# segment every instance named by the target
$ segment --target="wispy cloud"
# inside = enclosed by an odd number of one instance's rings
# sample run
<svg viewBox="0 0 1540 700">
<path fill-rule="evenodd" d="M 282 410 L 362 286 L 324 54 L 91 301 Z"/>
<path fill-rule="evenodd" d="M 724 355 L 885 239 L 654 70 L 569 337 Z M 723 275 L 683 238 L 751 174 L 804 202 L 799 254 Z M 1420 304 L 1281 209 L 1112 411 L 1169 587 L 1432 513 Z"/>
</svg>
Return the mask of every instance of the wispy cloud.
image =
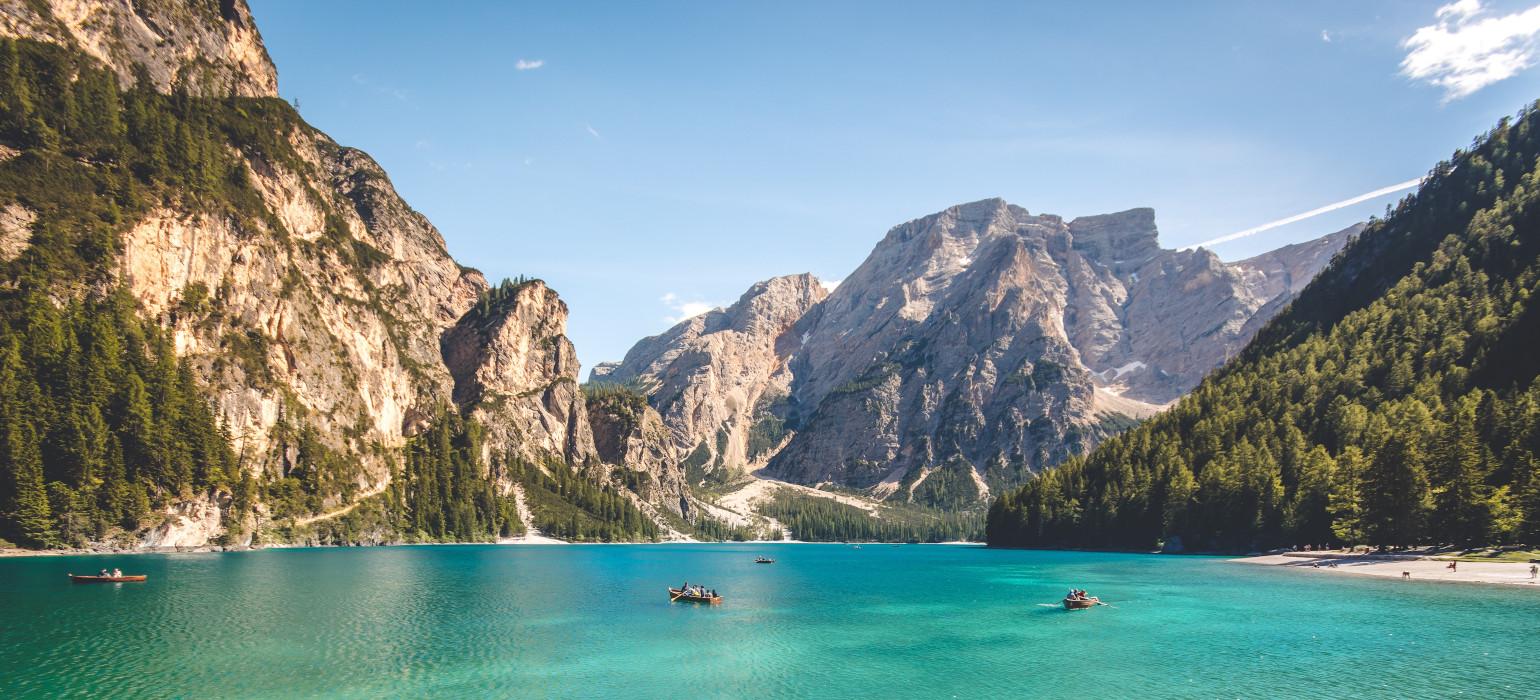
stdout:
<svg viewBox="0 0 1540 700">
<path fill-rule="evenodd" d="M 546 63 L 543 59 L 538 59 L 530 60 L 521 58 L 516 61 L 514 68 L 518 71 L 525 71 L 539 69 Z"/>
<path fill-rule="evenodd" d="M 673 315 L 663 317 L 666 322 L 674 324 L 718 308 L 718 304 L 697 300 L 685 300 L 672 292 L 667 292 L 659 299 L 665 306 L 669 308 Z"/>
<path fill-rule="evenodd" d="M 1535 62 L 1537 39 L 1540 35 L 1540 5 L 1510 14 L 1498 16 L 1487 12 L 1478 0 L 1459 0 L 1436 9 L 1434 24 L 1420 28 L 1401 45 L 1409 51 L 1401 64 L 1401 75 L 1444 88 L 1444 102 L 1465 97 L 1489 85 L 1506 79 L 1532 66 Z"/>
<path fill-rule="evenodd" d="M 1344 200 L 1271 222 L 1199 243 L 1183 247 L 1182 250 L 1189 250 L 1200 247 L 1210 247 L 1247 237 L 1266 231 L 1308 219 L 1323 214 L 1418 186 L 1424 178 L 1419 178 L 1385 187 Z"/>
<path fill-rule="evenodd" d="M 1332 43 L 1333 38 L 1328 30 L 1322 30 L 1320 34 L 1321 40 L 1326 43 Z"/>
<path fill-rule="evenodd" d="M 411 102 L 411 95 L 404 89 L 389 85 L 376 84 L 363 74 L 359 73 L 355 73 L 351 77 L 354 83 L 371 89 L 375 93 L 391 97 L 400 102 Z"/>
<path fill-rule="evenodd" d="M 819 284 L 823 287 L 825 291 L 831 293 L 838 287 L 842 280 L 826 280 L 820 279 Z"/>
<path fill-rule="evenodd" d="M 594 128 L 591 124 L 585 124 L 586 131 L 592 136 L 597 139 L 603 140 L 603 138 L 599 131 Z"/>
</svg>

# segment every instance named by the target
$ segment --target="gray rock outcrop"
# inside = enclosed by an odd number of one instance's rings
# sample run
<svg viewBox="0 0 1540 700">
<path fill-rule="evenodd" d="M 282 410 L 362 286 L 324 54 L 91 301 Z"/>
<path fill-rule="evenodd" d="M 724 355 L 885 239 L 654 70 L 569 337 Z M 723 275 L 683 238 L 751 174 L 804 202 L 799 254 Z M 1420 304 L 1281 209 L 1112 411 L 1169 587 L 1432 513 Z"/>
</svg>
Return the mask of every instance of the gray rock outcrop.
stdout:
<svg viewBox="0 0 1540 700">
<path fill-rule="evenodd" d="M 693 466 L 705 471 L 740 470 L 767 458 L 779 444 L 788 407 L 791 378 L 787 365 L 802 344 L 792 327 L 829 293 L 810 273 L 775 278 L 753 285 L 734 305 L 685 320 L 664 333 L 639 341 L 622 362 L 595 368 L 590 381 L 638 384 L 662 417 L 675 450 Z"/>
<path fill-rule="evenodd" d="M 277 96 L 277 76 L 245 0 L 220 0 L 216 2 L 186 2 L 175 0 L 48 0 L 44 2 L 8 0 L 0 3 L 0 36 L 45 41 L 85 52 L 113 70 L 125 87 L 133 85 L 140 69 L 156 89 L 166 93 L 179 86 L 192 95 L 215 97 L 268 97 Z"/>
<path fill-rule="evenodd" d="M 756 285 L 736 306 L 685 322 L 637 344 L 620 363 L 594 372 L 605 381 L 640 382 L 687 458 L 729 468 L 767 467 L 779 478 L 810 485 L 830 483 L 942 507 L 971 503 L 1071 454 L 1083 453 L 1100 440 L 1180 396 L 1235 352 L 1320 269 L 1357 229 L 1353 228 L 1236 263 L 1225 263 L 1208 250 L 1177 251 L 1160 248 L 1153 210 L 1140 209 L 1067 221 L 992 199 L 966 204 L 895 227 L 826 299 L 809 278 L 779 303 L 750 304 L 786 277 Z M 750 307 L 765 312 L 755 335 L 731 330 Z"/>
</svg>

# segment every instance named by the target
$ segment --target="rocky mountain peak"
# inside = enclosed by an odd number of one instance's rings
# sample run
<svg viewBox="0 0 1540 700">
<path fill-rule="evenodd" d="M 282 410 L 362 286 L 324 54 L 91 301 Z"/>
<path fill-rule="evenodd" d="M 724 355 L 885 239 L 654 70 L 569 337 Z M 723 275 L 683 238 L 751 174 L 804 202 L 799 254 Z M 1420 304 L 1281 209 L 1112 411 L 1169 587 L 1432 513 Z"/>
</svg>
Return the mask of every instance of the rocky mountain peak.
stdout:
<svg viewBox="0 0 1540 700">
<path fill-rule="evenodd" d="M 0 36 L 38 40 L 82 51 L 111 68 L 124 86 L 132 86 L 141 70 L 157 90 L 168 93 L 180 85 L 192 95 L 214 97 L 277 97 L 277 72 L 265 48 L 246 0 L 183 2 L 176 0 L 0 0 Z"/>
<path fill-rule="evenodd" d="M 879 496 L 949 507 L 969 502 L 1078 451 L 1182 394 L 1236 351 L 1347 239 L 1343 233 L 1228 265 L 1208 250 L 1176 251 L 1160 248 L 1154 210 L 1145 208 L 1073 219 L 1033 213 L 998 198 L 963 204 L 893 227 L 828 298 L 812 305 L 811 278 L 796 281 L 797 303 L 770 303 L 787 314 L 806 310 L 751 367 L 730 360 L 743 354 L 735 317 L 793 277 L 757 284 L 735 305 L 640 342 L 609 377 L 642 379 L 681 453 L 724 466 L 765 463 L 777 477 L 804 484 L 837 483 Z M 792 316 L 776 315 L 756 337 L 768 338 Z M 734 371 L 754 376 L 752 397 Z M 745 426 L 750 428 L 745 450 L 736 451 Z"/>
<path fill-rule="evenodd" d="M 826 297 L 828 292 L 819 280 L 809 273 L 777 277 L 757 283 L 744 293 L 740 298 L 726 313 L 734 330 L 751 335 L 778 334 L 797 321 L 806 310 Z"/>
<path fill-rule="evenodd" d="M 1079 217 L 1069 222 L 1068 227 L 1073 236 L 1074 248 L 1091 258 L 1118 271 L 1134 270 L 1160 252 L 1154 210 L 1150 208 L 1136 208 L 1117 213 Z"/>
</svg>

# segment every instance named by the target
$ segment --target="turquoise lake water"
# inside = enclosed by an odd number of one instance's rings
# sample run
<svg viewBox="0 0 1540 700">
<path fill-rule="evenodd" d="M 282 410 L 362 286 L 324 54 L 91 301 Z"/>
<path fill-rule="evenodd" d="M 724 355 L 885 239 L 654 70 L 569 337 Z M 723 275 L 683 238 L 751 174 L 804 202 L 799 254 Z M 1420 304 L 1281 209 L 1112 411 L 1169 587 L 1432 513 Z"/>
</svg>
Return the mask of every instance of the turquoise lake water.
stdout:
<svg viewBox="0 0 1540 700">
<path fill-rule="evenodd" d="M 276 550 L 242 553 L 0 559 L 0 697 L 639 697 L 970 698 L 993 697 L 1132 698 L 1281 697 L 1540 698 L 1540 590 L 1382 580 L 1238 564 L 1212 558 L 990 550 L 976 547 L 710 544 L 638 546 L 465 546 Z M 714 586 L 726 599 L 719 607 L 669 603 L 664 588 L 687 580 Z M 147 584 L 71 585 L 64 575 L 106 567 L 150 575 Z M 1087 588 L 1115 606 L 1067 613 L 1056 604 L 1070 585 Z M 754 565 L 756 553 L 776 557 L 775 565 Z"/>
</svg>

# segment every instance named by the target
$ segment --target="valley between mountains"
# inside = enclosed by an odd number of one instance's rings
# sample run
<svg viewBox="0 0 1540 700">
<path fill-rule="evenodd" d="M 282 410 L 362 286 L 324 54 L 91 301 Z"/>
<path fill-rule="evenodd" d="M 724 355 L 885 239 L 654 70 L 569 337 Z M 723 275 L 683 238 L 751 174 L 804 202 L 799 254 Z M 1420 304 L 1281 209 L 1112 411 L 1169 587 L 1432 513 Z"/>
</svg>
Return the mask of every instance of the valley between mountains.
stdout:
<svg viewBox="0 0 1540 700">
<path fill-rule="evenodd" d="M 142 548 L 511 540 L 536 536 L 579 542 L 696 539 L 979 540 L 989 500 L 1164 410 L 1237 353 L 1361 232 L 1360 225 L 1241 261 L 1161 246 L 1152 209 L 1067 218 L 994 199 L 965 203 L 891 227 L 838 287 L 799 273 L 753 283 L 736 303 L 686 320 L 583 375 L 566 332 L 567 304 L 539 278 L 492 281 L 448 255 L 443 234 L 399 196 L 377 162 L 308 125 L 277 93 L 277 74 L 246 4 L 2 0 L 0 14 L 0 404 L 5 449 L 0 538 L 25 548 Z"/>
</svg>

